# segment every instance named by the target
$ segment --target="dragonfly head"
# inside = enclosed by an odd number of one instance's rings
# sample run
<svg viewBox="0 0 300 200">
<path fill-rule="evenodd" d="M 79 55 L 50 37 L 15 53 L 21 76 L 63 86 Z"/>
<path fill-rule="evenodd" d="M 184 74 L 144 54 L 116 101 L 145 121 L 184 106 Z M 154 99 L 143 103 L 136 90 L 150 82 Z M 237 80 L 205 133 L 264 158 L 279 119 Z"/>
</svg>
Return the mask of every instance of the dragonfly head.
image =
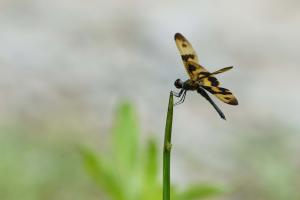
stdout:
<svg viewBox="0 0 300 200">
<path fill-rule="evenodd" d="M 174 84 L 177 89 L 181 89 L 183 86 L 183 82 L 179 79 L 177 79 L 174 83 Z"/>
</svg>

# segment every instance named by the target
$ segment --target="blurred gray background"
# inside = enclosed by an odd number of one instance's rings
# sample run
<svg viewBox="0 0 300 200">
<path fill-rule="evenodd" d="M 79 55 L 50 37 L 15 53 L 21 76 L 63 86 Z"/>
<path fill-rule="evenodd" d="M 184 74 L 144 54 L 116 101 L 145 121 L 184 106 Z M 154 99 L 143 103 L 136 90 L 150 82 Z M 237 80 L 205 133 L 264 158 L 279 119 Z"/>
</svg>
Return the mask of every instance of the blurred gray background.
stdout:
<svg viewBox="0 0 300 200">
<path fill-rule="evenodd" d="M 153 135 L 162 142 L 169 91 L 175 89 L 173 83 L 177 78 L 188 79 L 173 38 L 176 32 L 180 32 L 190 41 L 197 52 L 201 63 L 211 71 L 227 66 L 234 65 L 234 70 L 217 76 L 223 87 L 231 89 L 240 102 L 238 106 L 227 105 L 214 98 L 227 117 L 227 121 L 221 120 L 208 102 L 196 93 L 188 93 L 185 103 L 174 108 L 172 174 L 173 181 L 181 185 L 197 180 L 215 180 L 222 183 L 231 185 L 236 190 L 228 199 L 248 199 L 244 195 L 251 199 L 265 199 L 259 195 L 269 192 L 275 195 L 269 199 L 300 199 L 297 189 L 300 185 L 299 169 L 300 165 L 299 157 L 300 121 L 299 108 L 300 96 L 298 91 L 300 70 L 299 48 L 300 44 L 300 2 L 295 0 L 264 0 L 244 1 L 232 0 L 224 1 L 216 0 L 192 1 L 82 0 L 1 0 L 0 5 L 0 124 L 11 125 L 21 124 L 31 130 L 30 134 L 42 135 L 49 130 L 67 129 L 84 133 L 80 138 L 96 138 L 100 144 L 108 140 L 114 111 L 119 102 L 126 100 L 131 101 L 136 108 L 145 138 Z M 70 131 L 65 138 L 78 137 Z"/>
</svg>

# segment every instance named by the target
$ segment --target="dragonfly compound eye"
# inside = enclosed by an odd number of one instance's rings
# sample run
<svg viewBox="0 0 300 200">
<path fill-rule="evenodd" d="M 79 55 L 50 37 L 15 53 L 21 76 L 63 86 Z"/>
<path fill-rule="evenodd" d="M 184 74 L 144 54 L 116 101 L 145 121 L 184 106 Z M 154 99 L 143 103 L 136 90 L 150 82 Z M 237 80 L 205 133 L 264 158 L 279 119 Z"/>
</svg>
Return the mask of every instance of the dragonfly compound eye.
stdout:
<svg viewBox="0 0 300 200">
<path fill-rule="evenodd" d="M 179 79 L 177 79 L 174 83 L 175 87 L 179 89 L 182 88 L 182 84 L 183 85 L 181 80 Z"/>
</svg>

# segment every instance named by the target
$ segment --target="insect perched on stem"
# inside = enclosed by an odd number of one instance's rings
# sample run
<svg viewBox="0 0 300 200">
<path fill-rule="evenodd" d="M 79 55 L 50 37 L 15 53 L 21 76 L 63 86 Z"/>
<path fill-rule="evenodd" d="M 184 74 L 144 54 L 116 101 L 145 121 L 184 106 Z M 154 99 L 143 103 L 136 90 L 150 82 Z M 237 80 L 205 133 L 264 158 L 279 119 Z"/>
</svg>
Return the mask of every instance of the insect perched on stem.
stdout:
<svg viewBox="0 0 300 200">
<path fill-rule="evenodd" d="M 195 90 L 202 95 L 205 99 L 209 101 L 219 114 L 221 118 L 225 119 L 225 115 L 223 113 L 218 107 L 212 100 L 206 92 L 207 91 L 214 95 L 219 99 L 225 103 L 232 105 L 239 105 L 237 100 L 230 90 L 225 88 L 219 87 L 220 83 L 214 75 L 225 72 L 233 68 L 232 66 L 226 67 L 211 73 L 204 68 L 204 67 L 199 64 L 198 58 L 192 46 L 184 36 L 179 33 L 175 33 L 175 40 L 177 48 L 178 48 L 186 70 L 190 78 L 190 79 L 184 81 L 177 79 L 174 84 L 176 88 L 181 89 L 179 93 L 172 91 L 175 97 L 180 97 L 180 100 L 173 105 L 178 105 L 184 102 L 186 94 L 188 90 L 194 91 Z"/>
</svg>

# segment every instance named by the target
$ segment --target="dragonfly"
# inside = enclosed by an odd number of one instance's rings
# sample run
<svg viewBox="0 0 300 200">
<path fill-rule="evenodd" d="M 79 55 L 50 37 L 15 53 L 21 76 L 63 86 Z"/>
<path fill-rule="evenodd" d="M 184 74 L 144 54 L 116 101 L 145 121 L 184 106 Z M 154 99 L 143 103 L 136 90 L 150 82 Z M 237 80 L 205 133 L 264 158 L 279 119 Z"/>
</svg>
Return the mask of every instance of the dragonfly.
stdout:
<svg viewBox="0 0 300 200">
<path fill-rule="evenodd" d="M 209 96 L 206 91 L 207 91 L 215 96 L 220 100 L 225 103 L 232 105 L 238 105 L 238 101 L 231 91 L 225 88 L 220 87 L 220 83 L 215 75 L 225 72 L 233 68 L 233 66 L 228 66 L 214 72 L 210 72 L 201 65 L 199 63 L 198 57 L 195 51 L 189 41 L 180 33 L 176 33 L 174 37 L 176 44 L 181 56 L 184 65 L 187 72 L 189 76 L 189 79 L 185 81 L 178 79 L 174 82 L 174 86 L 178 89 L 180 89 L 179 93 L 172 91 L 173 95 L 181 99 L 173 105 L 178 105 L 184 102 L 187 91 L 196 91 L 204 97 L 214 108 L 218 113 L 222 119 L 226 120 L 224 113 L 220 109 Z"/>
</svg>

